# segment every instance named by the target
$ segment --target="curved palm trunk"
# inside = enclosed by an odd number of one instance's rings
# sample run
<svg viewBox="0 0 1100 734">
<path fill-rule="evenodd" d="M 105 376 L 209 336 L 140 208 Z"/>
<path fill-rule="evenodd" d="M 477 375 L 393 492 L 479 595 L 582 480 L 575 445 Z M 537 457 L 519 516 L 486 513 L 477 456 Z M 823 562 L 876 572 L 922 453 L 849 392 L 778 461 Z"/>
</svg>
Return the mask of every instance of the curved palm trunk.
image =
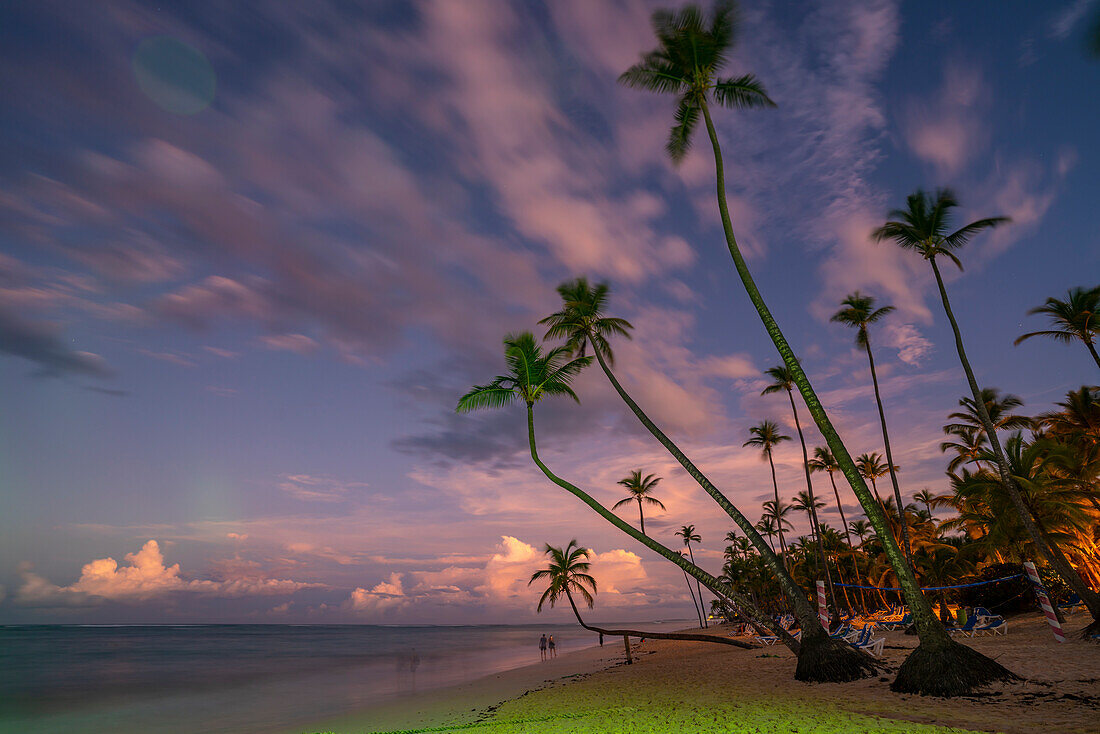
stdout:
<svg viewBox="0 0 1100 734">
<path fill-rule="evenodd" d="M 690 633 L 666 633 L 642 631 L 627 629 L 617 629 L 613 630 L 586 624 L 581 617 L 578 609 L 567 588 L 566 590 L 567 598 L 580 626 L 587 630 L 614 637 L 616 636 L 691 641 L 719 643 L 744 649 L 754 649 L 758 646 L 734 638 Z"/>
<path fill-rule="evenodd" d="M 1040 530 L 1026 504 L 1010 469 L 964 349 L 960 330 L 951 309 L 948 296 L 939 270 L 933 256 L 930 260 L 945 311 L 954 334 L 957 351 L 974 398 L 975 406 L 995 457 L 999 474 L 1008 494 L 1020 517 L 1023 525 L 1039 552 L 1073 591 L 1077 593 L 1087 608 L 1093 620 L 1085 629 L 1086 636 L 1100 630 L 1100 595 L 1091 589 L 1074 569 L 1057 545 L 1049 542 Z"/>
<path fill-rule="evenodd" d="M 792 391 L 788 389 L 788 394 L 801 446 L 806 484 L 811 506 L 809 512 L 812 530 L 816 534 L 818 553 L 826 579 L 828 594 L 831 600 L 833 609 L 832 620 L 834 627 L 839 621 L 839 609 L 832 577 L 825 554 L 816 508 L 816 499 L 813 490 L 807 448 L 797 411 Z"/>
<path fill-rule="evenodd" d="M 690 579 L 685 570 L 684 575 L 686 584 L 689 591 L 689 594 L 693 602 L 693 608 L 696 612 L 700 627 L 703 627 L 703 619 L 700 610 L 700 606 L 696 599 L 696 595 L 691 586 Z"/>
<path fill-rule="evenodd" d="M 720 146 L 706 100 L 702 97 L 700 104 L 715 157 L 716 193 L 726 242 L 737 271 L 747 293 L 786 366 L 791 372 L 810 413 L 876 531 L 881 534 L 889 563 L 898 571 L 899 582 L 913 616 L 921 645 L 904 662 L 892 686 L 895 691 L 940 695 L 957 695 L 989 682 L 1014 677 L 1012 673 L 995 662 L 952 640 L 934 615 L 900 549 L 888 531 L 885 516 L 873 500 L 851 457 L 832 424 L 791 348 L 759 292 L 736 243 L 726 201 L 723 160 Z"/>
<path fill-rule="evenodd" d="M 707 615 L 703 601 L 703 597 L 698 580 L 696 580 L 696 584 L 698 595 L 700 609 L 701 613 L 700 617 L 701 627 L 706 628 L 708 627 L 707 620 Z M 694 558 L 690 543 L 690 541 L 687 545 L 691 562 L 694 564 Z"/>
<path fill-rule="evenodd" d="M 774 465 L 770 448 L 766 452 L 769 462 L 773 484 L 775 502 L 776 524 L 776 530 L 778 535 L 784 568 L 788 568 L 787 548 L 786 547 L 782 527 L 783 519 L 780 513 L 780 502 Z"/>
<path fill-rule="evenodd" d="M 901 522 L 901 534 L 903 547 L 909 567 L 914 570 L 911 545 L 905 516 L 904 506 L 896 474 L 883 406 L 872 351 L 870 346 L 869 337 L 864 329 L 864 343 L 869 362 L 884 443 L 888 469 L 891 480 Z"/>
<path fill-rule="evenodd" d="M 643 535 L 645 534 L 644 521 L 644 515 L 641 498 L 637 500 L 639 511 L 640 525 L 640 529 Z"/>
<path fill-rule="evenodd" d="M 652 421 L 625 390 L 607 364 L 600 350 L 594 349 L 594 354 L 604 373 L 620 397 L 651 434 L 660 442 L 688 473 L 715 501 L 731 518 L 753 545 L 777 580 L 782 591 L 790 599 L 795 615 L 799 620 L 805 640 L 809 630 L 815 626 L 825 632 L 806 596 L 806 592 L 797 585 L 787 572 L 784 564 L 768 541 L 764 540 L 755 527 L 664 433 Z"/>
<path fill-rule="evenodd" d="M 530 452 L 533 461 L 548 479 L 579 499 L 615 527 L 678 566 L 691 576 L 699 580 L 718 595 L 729 599 L 741 608 L 754 623 L 771 631 L 797 656 L 802 645 L 784 629 L 729 586 L 724 585 L 715 578 L 683 557 L 655 540 L 641 533 L 579 488 L 554 474 L 540 459 L 537 452 L 533 418 L 533 405 L 527 404 L 527 416 Z"/>
</svg>

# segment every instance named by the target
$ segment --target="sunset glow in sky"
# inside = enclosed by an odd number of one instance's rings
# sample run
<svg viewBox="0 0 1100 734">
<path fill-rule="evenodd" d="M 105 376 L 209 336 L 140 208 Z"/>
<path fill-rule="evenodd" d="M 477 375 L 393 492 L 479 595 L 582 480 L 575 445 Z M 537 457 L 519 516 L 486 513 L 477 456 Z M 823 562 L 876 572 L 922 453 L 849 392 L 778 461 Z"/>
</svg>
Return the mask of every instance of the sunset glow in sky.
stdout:
<svg viewBox="0 0 1100 734">
<path fill-rule="evenodd" d="M 737 280 L 718 224 L 711 153 L 702 140 L 677 169 L 663 153 L 674 101 L 619 87 L 615 77 L 654 45 L 647 17 L 665 2 L 564 0 L 543 3 L 439 0 L 411 3 L 9 2 L 0 15 L 0 360 L 0 622 L 532 622 L 538 593 L 525 585 L 545 545 L 577 541 L 595 550 L 596 619 L 649 619 L 692 615 L 681 571 L 616 531 L 542 476 L 527 457 L 523 410 L 456 416 L 456 397 L 501 371 L 501 336 L 529 328 L 559 305 L 555 285 L 577 274 L 612 282 L 612 312 L 634 323 L 635 339 L 616 346 L 619 378 L 654 418 L 752 519 L 772 492 L 766 462 L 743 444 L 749 426 L 769 417 L 794 431 L 785 394 L 761 397 L 762 371 L 780 361 Z M 980 381 L 1023 397 L 1026 412 L 1036 413 L 1098 376 L 1084 348 L 1015 337 L 1046 326 L 1026 310 L 1100 275 L 1096 204 L 1100 183 L 1100 60 L 1087 56 L 1081 35 L 1098 2 L 1002 3 L 792 2 L 748 2 L 730 71 L 758 75 L 779 107 L 718 115 L 735 227 L 758 282 L 853 454 L 883 450 L 865 359 L 849 331 L 827 319 L 855 288 L 898 308 L 872 335 L 904 494 L 945 488 L 941 425 L 966 388 L 926 263 L 868 235 L 916 187 L 953 186 L 966 219 L 1007 214 L 1015 223 L 976 239 L 947 283 Z M 646 529 L 669 545 L 680 525 L 694 522 L 704 541 L 695 558 L 716 574 L 730 521 L 640 427 L 597 370 L 577 382 L 582 404 L 549 403 L 539 409 L 543 459 L 609 505 L 625 496 L 615 482 L 637 467 L 664 477 Z M 781 495 L 803 489 L 796 440 L 776 450 Z M 815 475 L 829 525 L 840 523 L 825 475 Z M 854 496 L 842 485 L 849 521 L 859 515 Z"/>
</svg>

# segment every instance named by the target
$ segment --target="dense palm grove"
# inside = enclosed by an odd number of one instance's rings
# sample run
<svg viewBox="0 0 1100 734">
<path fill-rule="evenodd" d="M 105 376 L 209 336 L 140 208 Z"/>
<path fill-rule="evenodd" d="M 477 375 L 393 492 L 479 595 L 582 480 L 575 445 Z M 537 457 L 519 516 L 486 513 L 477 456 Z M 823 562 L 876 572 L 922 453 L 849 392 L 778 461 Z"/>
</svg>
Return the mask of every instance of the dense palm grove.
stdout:
<svg viewBox="0 0 1100 734">
<path fill-rule="evenodd" d="M 631 338 L 632 324 L 608 314 L 610 286 L 578 278 L 560 285 L 561 309 L 541 321 L 555 346 L 542 344 L 530 331 L 504 337 L 506 373 L 473 388 L 458 401 L 459 412 L 524 404 L 531 459 L 548 480 L 574 496 L 616 528 L 682 569 L 702 623 L 705 600 L 769 633 L 797 656 L 797 680 L 846 682 L 878 674 L 883 666 L 867 653 L 831 636 L 809 599 L 817 580 L 826 581 L 833 623 L 845 612 L 859 612 L 900 600 L 907 608 L 919 644 L 896 671 L 894 691 L 957 696 L 989 682 L 1016 679 L 1014 672 L 949 636 L 941 620 L 951 591 L 921 591 L 972 579 L 1017 575 L 1019 560 L 1036 560 L 1054 591 L 1078 596 L 1093 619 L 1083 634 L 1096 638 L 1100 632 L 1100 597 L 1097 593 L 1097 527 L 1100 520 L 1100 391 L 1087 385 L 1069 394 L 1057 410 L 1025 417 L 1019 399 L 978 384 L 940 267 L 944 262 L 962 268 L 961 254 L 972 239 L 1011 222 L 996 215 L 956 226 L 952 220 L 959 203 L 951 190 L 915 191 L 868 239 L 897 246 L 896 257 L 920 257 L 930 267 L 970 392 L 948 416 L 943 446 L 951 491 L 940 494 L 903 488 L 903 469 L 894 462 L 886 403 L 877 378 L 871 329 L 893 310 L 858 291 L 845 298 L 832 320 L 856 330 L 856 343 L 866 354 L 883 444 L 857 456 L 844 442 L 757 285 L 740 250 L 726 200 L 723 154 L 711 113 L 722 108 L 743 111 L 774 106 L 762 83 L 752 75 L 718 77 L 736 38 L 737 18 L 732 2 L 719 2 L 709 15 L 694 5 L 652 15 L 657 47 L 619 77 L 627 87 L 676 96 L 676 111 L 665 149 L 675 163 L 683 159 L 702 123 L 713 151 L 717 202 L 726 246 L 739 281 L 783 363 L 767 370 L 765 394 L 786 395 L 801 454 L 805 487 L 780 489 L 774 467 L 774 449 L 791 438 L 778 420 L 768 418 L 749 428 L 742 448 L 756 450 L 769 463 L 772 497 L 761 510 L 738 507 L 646 413 L 614 373 L 614 340 Z M 630 493 L 615 507 L 637 505 L 637 528 L 601 503 L 593 494 L 554 472 L 538 454 L 534 409 L 546 397 L 578 398 L 570 385 L 579 373 L 596 363 L 631 413 L 731 520 L 723 573 L 715 576 L 695 563 L 693 546 L 704 541 L 690 524 L 676 531 L 687 555 L 645 532 L 645 507 L 663 507 L 656 495 L 659 478 L 639 467 L 619 483 Z M 1040 336 L 1084 346 L 1100 366 L 1094 345 L 1100 326 L 1096 317 L 1100 286 L 1071 289 L 1065 301 L 1053 297 L 1032 311 L 1050 318 L 1050 329 L 1022 335 L 1021 342 Z M 583 550 L 548 576 L 568 598 L 596 584 L 583 573 Z M 843 524 L 836 529 L 821 520 L 822 494 L 834 499 Z M 804 409 L 826 445 L 808 447 L 799 411 Z M 776 611 L 788 612 L 797 622 L 797 636 L 776 619 Z M 845 494 L 856 499 L 863 517 L 845 516 Z M 792 518 L 804 514 L 809 534 L 795 537 Z M 1007 605 L 1031 592 L 1026 584 L 1001 601 Z M 822 473 L 828 474 L 830 492 L 820 493 Z"/>
</svg>

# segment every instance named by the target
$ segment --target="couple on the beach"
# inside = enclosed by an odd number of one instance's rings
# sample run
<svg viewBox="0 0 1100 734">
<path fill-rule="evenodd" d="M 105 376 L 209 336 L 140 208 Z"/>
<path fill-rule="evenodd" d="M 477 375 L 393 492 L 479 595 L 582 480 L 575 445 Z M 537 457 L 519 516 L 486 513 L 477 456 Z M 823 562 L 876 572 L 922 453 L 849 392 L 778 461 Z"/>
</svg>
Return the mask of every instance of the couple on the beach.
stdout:
<svg viewBox="0 0 1100 734">
<path fill-rule="evenodd" d="M 540 659 L 544 661 L 550 658 L 556 657 L 556 644 L 552 634 L 548 638 L 546 634 L 543 634 L 539 641 Z"/>
</svg>

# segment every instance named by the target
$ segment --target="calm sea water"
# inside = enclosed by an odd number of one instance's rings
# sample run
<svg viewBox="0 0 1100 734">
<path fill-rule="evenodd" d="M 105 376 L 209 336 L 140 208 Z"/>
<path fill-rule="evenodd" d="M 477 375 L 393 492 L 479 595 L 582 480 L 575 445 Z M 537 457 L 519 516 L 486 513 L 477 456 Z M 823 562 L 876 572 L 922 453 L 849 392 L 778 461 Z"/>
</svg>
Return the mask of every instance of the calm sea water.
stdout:
<svg viewBox="0 0 1100 734">
<path fill-rule="evenodd" d="M 36 626 L 0 626 L 0 732 L 148 734 L 287 732 L 330 717 L 342 715 L 403 693 L 447 686 L 538 661 L 537 640 L 541 633 L 553 634 L 561 652 L 593 646 L 597 638 L 575 625 L 487 626 L 254 625 Z"/>
</svg>

